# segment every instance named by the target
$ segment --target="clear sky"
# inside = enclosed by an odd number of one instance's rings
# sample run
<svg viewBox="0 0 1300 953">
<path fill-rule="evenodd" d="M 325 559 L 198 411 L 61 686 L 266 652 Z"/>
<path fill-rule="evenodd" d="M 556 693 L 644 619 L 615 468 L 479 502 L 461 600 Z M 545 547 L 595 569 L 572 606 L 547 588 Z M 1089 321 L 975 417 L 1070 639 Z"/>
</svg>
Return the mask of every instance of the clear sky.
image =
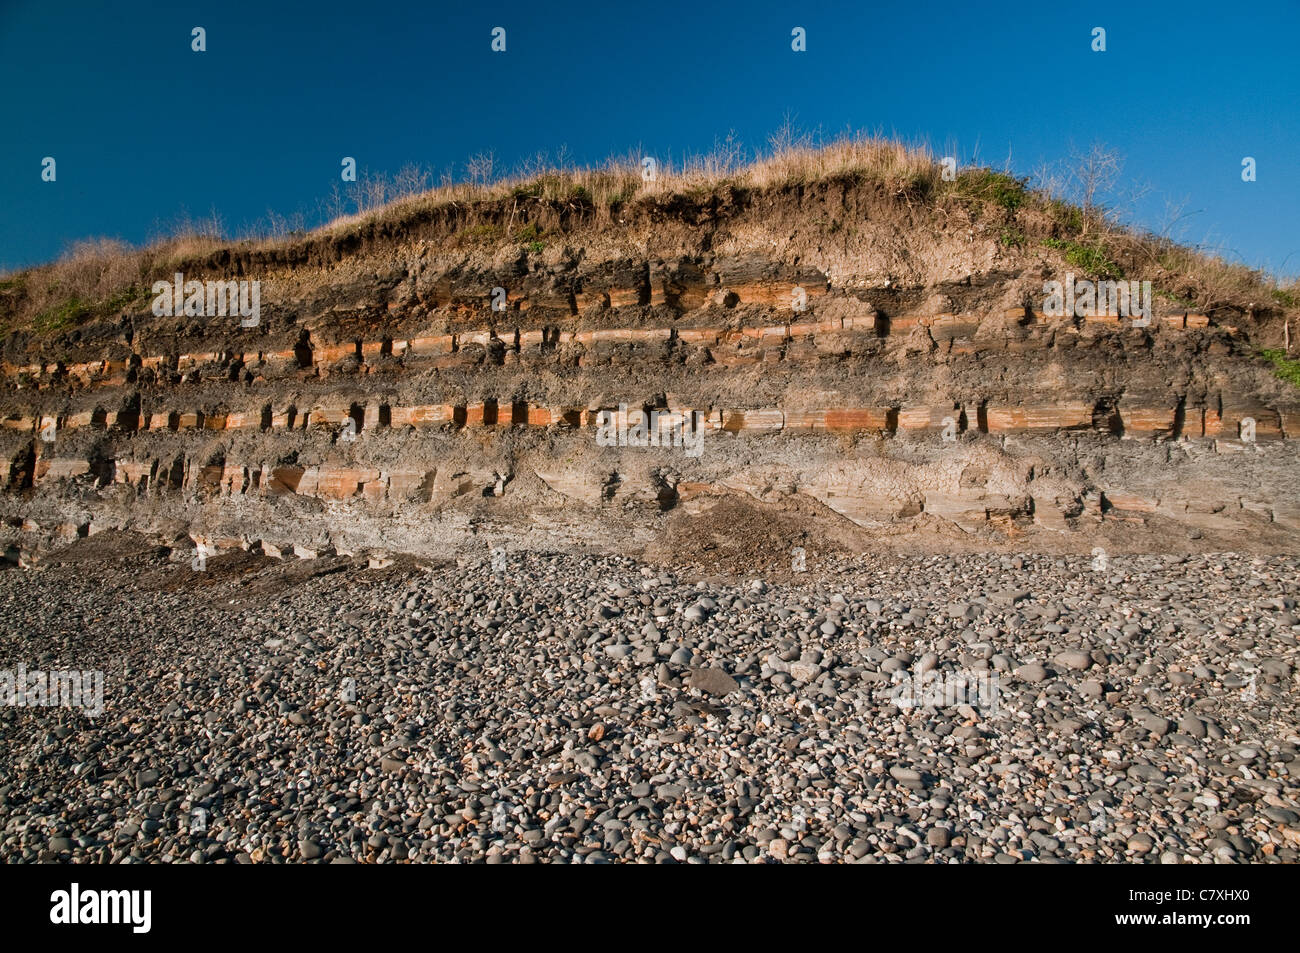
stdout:
<svg viewBox="0 0 1300 953">
<path fill-rule="evenodd" d="M 1300 275 L 1300 8 L 1296 0 L 1071 2 L 792 2 L 514 3 L 366 2 L 0 0 L 0 143 L 0 269 L 49 261 L 75 239 L 104 236 L 140 243 L 186 216 L 203 219 L 214 208 L 232 233 L 276 212 L 314 217 L 349 155 L 363 168 L 392 173 L 408 162 L 463 174 L 467 157 L 492 150 L 501 169 L 544 150 L 586 164 L 637 151 L 662 156 L 707 151 L 731 130 L 750 149 L 762 146 L 788 113 L 805 129 L 879 131 L 951 154 L 1030 174 L 1098 141 L 1119 149 L 1126 159 L 1119 191 L 1146 190 L 1126 217 L 1160 231 L 1172 206 L 1183 210 L 1176 236 L 1286 276 Z M 191 51 L 191 28 L 206 28 L 207 52 Z M 791 30 L 806 29 L 807 52 L 791 51 Z M 506 52 L 491 51 L 491 30 L 506 28 Z M 1257 181 L 1242 182 L 1242 159 L 1256 159 Z M 1106 29 L 1106 52 L 1092 51 L 1092 29 Z M 46 155 L 56 159 L 56 181 L 40 178 Z"/>
</svg>

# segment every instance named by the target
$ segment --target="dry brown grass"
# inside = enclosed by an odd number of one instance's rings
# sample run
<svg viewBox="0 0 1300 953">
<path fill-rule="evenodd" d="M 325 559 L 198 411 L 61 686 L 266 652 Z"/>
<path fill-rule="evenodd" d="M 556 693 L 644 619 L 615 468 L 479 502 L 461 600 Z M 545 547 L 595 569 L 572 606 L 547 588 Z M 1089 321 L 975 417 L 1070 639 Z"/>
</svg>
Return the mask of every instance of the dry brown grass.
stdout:
<svg viewBox="0 0 1300 953">
<path fill-rule="evenodd" d="M 697 201 L 725 189 L 779 191 L 831 180 L 848 181 L 883 191 L 887 200 L 979 207 L 978 215 L 999 221 L 1006 245 L 1055 249 L 1065 260 L 1152 281 L 1172 300 L 1205 310 L 1222 306 L 1292 308 L 1298 303 L 1295 287 L 1280 290 L 1269 276 L 1164 238 L 1121 227 L 1095 200 L 1096 168 L 1086 167 L 1081 180 L 1088 208 L 1026 186 L 1026 181 L 988 168 L 965 168 L 953 182 L 942 181 L 940 164 L 929 148 L 868 135 L 844 136 L 824 144 L 794 132 L 787 121 L 761 154 L 751 156 L 733 135 L 717 141 L 708 154 L 658 158 L 655 177 L 644 177 L 639 150 L 592 168 L 574 168 L 562 154 L 555 162 L 542 155 L 522 164 L 514 174 L 495 178 L 495 157 L 478 155 L 469 164 L 470 181 L 456 182 L 445 172 L 438 187 L 428 188 L 432 174 L 409 166 L 391 178 L 364 175 L 352 199 L 358 211 L 337 215 L 343 204 L 339 192 L 323 205 L 331 220 L 306 234 L 272 224 L 262 235 L 236 242 L 221 238 L 219 220 L 184 226 L 140 249 L 105 240 L 79 243 L 55 263 L 19 273 L 0 282 L 0 319 L 6 327 L 53 331 L 124 305 L 144 293 L 151 281 L 224 250 L 271 252 L 379 226 L 385 234 L 400 234 L 404 225 L 452 209 L 462 235 L 485 241 L 527 240 L 520 226 L 541 207 L 596 225 L 614 220 L 639 203 L 655 203 L 677 198 Z"/>
<path fill-rule="evenodd" d="M 1261 271 L 1227 261 L 1218 256 L 1153 235 L 1143 235 L 1111 228 L 1103 239 L 1115 250 L 1115 257 L 1129 265 L 1125 271 L 1150 280 L 1174 302 L 1193 306 L 1199 311 L 1212 312 L 1221 308 L 1270 308 L 1287 307 L 1286 294 L 1274 295 L 1281 288 L 1271 277 Z"/>
<path fill-rule="evenodd" d="M 0 313 L 7 329 L 22 325 L 13 319 L 25 320 L 37 331 L 57 330 L 77 321 L 92 310 L 97 303 L 107 301 L 126 301 L 126 296 L 139 284 L 142 263 L 140 253 L 123 242 L 107 239 L 96 239 L 74 243 L 59 260 L 43 268 L 20 273 L 5 280 L 2 285 L 5 308 Z"/>
<path fill-rule="evenodd" d="M 93 301 L 111 294 L 139 279 L 139 257 L 132 247 L 123 242 L 107 239 L 79 241 L 50 268 L 48 285 L 41 289 L 45 295 L 41 300 L 41 304 L 52 304 L 62 298 L 75 297 Z"/>
<path fill-rule="evenodd" d="M 716 142 L 711 152 L 679 158 L 656 156 L 654 177 L 645 177 L 640 153 L 629 153 L 595 168 L 549 167 L 537 159 L 527 161 L 517 173 L 486 182 L 481 171 L 471 171 L 475 181 L 447 183 L 426 191 L 402 191 L 371 186 L 366 190 L 397 197 L 336 218 L 316 229 L 312 234 L 330 235 L 371 223 L 399 221 L 422 211 L 448 205 L 491 204 L 512 199 L 564 204 L 580 202 L 597 213 L 615 211 L 638 199 L 663 198 L 677 194 L 692 195 L 726 186 L 756 190 L 777 189 L 835 178 L 854 178 L 879 184 L 896 193 L 906 191 L 927 194 L 940 182 L 939 168 L 928 150 L 876 137 L 860 136 L 844 138 L 821 147 L 804 138 L 774 137 L 770 151 L 753 161 L 733 136 Z"/>
</svg>

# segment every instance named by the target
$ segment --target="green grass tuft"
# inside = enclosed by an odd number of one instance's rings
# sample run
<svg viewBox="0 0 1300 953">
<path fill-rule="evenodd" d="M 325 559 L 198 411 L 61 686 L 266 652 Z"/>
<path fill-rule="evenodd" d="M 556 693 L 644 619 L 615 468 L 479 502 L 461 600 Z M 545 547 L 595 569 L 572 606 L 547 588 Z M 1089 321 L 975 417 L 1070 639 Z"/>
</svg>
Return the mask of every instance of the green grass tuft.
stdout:
<svg viewBox="0 0 1300 953">
<path fill-rule="evenodd" d="M 1019 248 L 1024 246 L 1026 242 L 1026 237 L 1023 231 L 1017 228 L 1009 228 L 1002 229 L 999 238 L 999 242 L 1002 246 Z"/>
<path fill-rule="evenodd" d="M 1013 214 L 1028 202 L 1027 179 L 1020 179 L 1005 173 L 987 169 L 968 169 L 957 175 L 956 184 L 957 192 L 998 205 L 1009 214 Z"/>
<path fill-rule="evenodd" d="M 90 307 L 82 299 L 74 297 L 64 301 L 59 304 L 36 315 L 32 324 L 33 330 L 39 334 L 53 333 L 75 324 L 86 316 L 90 314 Z"/>
<path fill-rule="evenodd" d="M 1300 360 L 1289 358 L 1283 349 L 1269 349 L 1260 351 L 1261 356 L 1270 361 L 1274 367 L 1275 374 L 1281 379 L 1300 389 Z"/>
<path fill-rule="evenodd" d="M 56 332 L 76 325 L 90 317 L 103 317 L 125 308 L 143 294 L 138 287 L 129 287 L 96 302 L 89 302 L 79 297 L 73 296 L 48 309 L 37 314 L 33 320 L 32 327 L 35 332 L 43 334 Z"/>
<path fill-rule="evenodd" d="M 1043 240 L 1043 245 L 1063 252 L 1066 262 L 1087 274 L 1105 278 L 1116 278 L 1120 276 L 1121 268 L 1109 258 L 1103 243 L 1099 241 L 1090 244 L 1066 239 L 1048 238 Z"/>
</svg>

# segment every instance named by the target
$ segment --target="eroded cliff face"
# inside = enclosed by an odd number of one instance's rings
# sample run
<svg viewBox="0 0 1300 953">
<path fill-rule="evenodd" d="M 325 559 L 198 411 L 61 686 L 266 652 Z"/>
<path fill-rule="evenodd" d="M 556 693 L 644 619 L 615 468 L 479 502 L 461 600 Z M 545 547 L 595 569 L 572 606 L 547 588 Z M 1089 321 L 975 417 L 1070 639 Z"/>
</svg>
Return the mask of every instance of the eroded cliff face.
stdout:
<svg viewBox="0 0 1300 953">
<path fill-rule="evenodd" d="M 50 338 L 15 332 L 6 340 L 0 450 L 10 465 L 1 504 L 10 559 L 33 563 L 46 548 L 99 530 L 130 529 L 174 542 L 306 556 L 327 551 L 443 555 L 488 547 L 587 548 L 711 562 L 705 540 L 732 532 L 751 540 L 755 567 L 788 568 L 794 545 L 815 562 L 819 548 L 1295 550 L 1300 526 L 1296 476 L 1300 397 L 1254 355 L 1278 333 L 1279 317 L 1245 308 L 1201 314 L 1159 308 L 1146 328 L 1123 316 L 1049 318 L 1042 286 L 1072 270 L 1049 252 L 1005 248 L 997 225 L 970 214 L 936 214 L 846 184 L 814 189 L 644 203 L 607 222 L 510 204 L 475 211 L 477 226 L 452 211 L 310 239 L 276 251 L 229 251 L 175 266 L 185 280 L 259 280 L 262 304 L 257 327 L 241 327 L 238 316 L 154 316 L 148 295 L 123 312 Z M 597 435 L 635 431 L 638 412 L 655 412 L 663 446 L 607 445 Z M 700 427 L 698 455 L 670 439 L 683 420 Z M 529 216 L 544 241 L 506 241 Z"/>
</svg>

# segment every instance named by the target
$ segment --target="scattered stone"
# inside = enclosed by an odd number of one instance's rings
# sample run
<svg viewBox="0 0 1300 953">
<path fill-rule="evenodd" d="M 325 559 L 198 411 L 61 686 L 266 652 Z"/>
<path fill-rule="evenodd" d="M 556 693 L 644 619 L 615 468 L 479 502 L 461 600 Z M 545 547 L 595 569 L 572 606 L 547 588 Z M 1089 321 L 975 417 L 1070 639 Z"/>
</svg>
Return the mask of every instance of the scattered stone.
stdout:
<svg viewBox="0 0 1300 953">
<path fill-rule="evenodd" d="M 723 669 L 716 667 L 690 669 L 688 680 L 690 686 L 708 694 L 724 696 L 739 689 L 739 683 Z"/>
<path fill-rule="evenodd" d="M 1300 859 L 1300 745 L 1294 684 L 1296 557 L 1113 557 L 1111 573 L 1090 571 L 1088 558 L 1044 556 L 893 557 L 786 584 L 687 580 L 620 558 L 511 552 L 503 574 L 478 551 L 462 565 L 414 566 L 404 559 L 368 575 L 365 555 L 349 563 L 367 582 L 351 587 L 323 546 L 315 562 L 270 562 L 247 577 L 221 578 L 214 558 L 201 585 L 190 584 L 190 565 L 153 552 L 103 570 L 90 563 L 0 574 L 1 627 L 0 654 L 35 668 L 103 666 L 106 712 L 94 720 L 58 707 L 0 707 L 0 746 L 10 771 L 0 786 L 0 860 L 12 862 L 587 862 L 1028 862 L 1293 863 Z M 979 673 L 1000 675 L 997 706 L 967 696 L 898 708 L 896 679 L 945 686 Z M 185 585 L 141 585 L 170 573 L 184 572 Z"/>
</svg>

